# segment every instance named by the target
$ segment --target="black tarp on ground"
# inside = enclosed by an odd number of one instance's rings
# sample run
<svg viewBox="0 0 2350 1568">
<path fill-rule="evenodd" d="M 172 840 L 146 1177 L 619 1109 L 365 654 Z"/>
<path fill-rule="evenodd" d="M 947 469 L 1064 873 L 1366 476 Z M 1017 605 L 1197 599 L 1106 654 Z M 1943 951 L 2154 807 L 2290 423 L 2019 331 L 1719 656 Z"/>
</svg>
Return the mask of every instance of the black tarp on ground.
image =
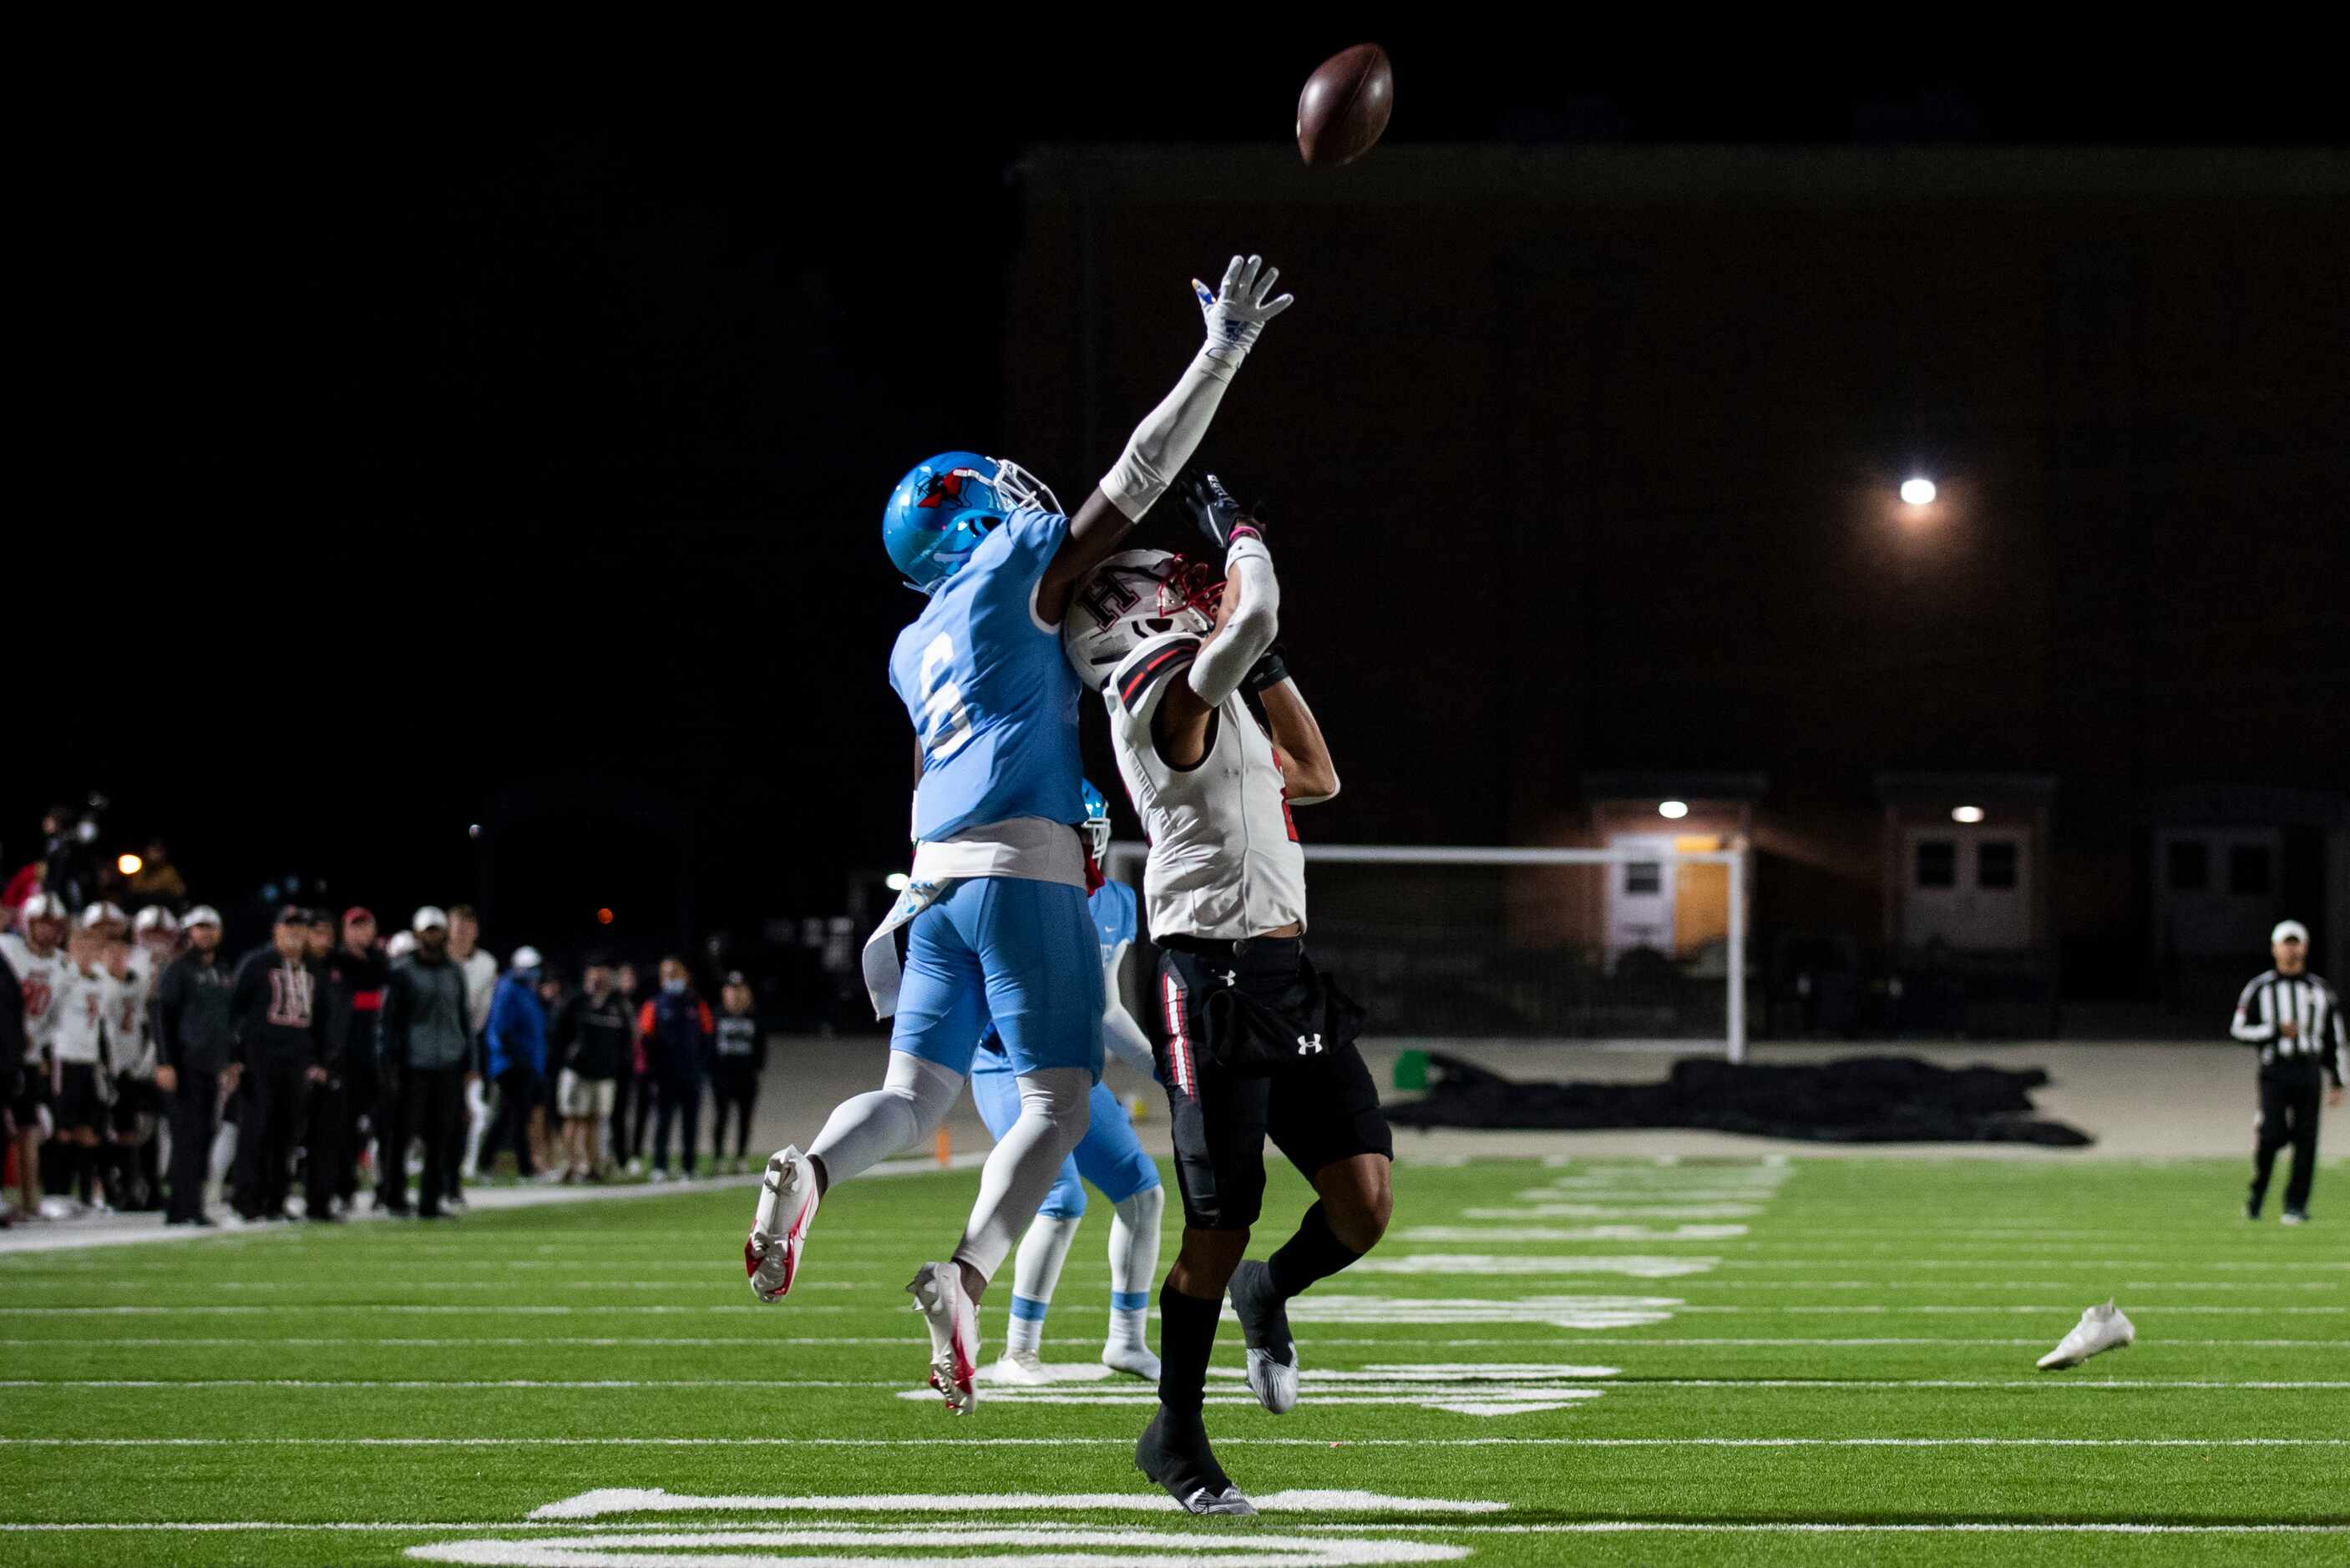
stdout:
<svg viewBox="0 0 2350 1568">
<path fill-rule="evenodd" d="M 1430 1054 L 1430 1090 L 1424 1098 L 1385 1108 L 1395 1126 L 1513 1128 L 1697 1128 L 1783 1138 L 1849 1143 L 2011 1142 L 2083 1147 L 2094 1139 L 2069 1125 L 2034 1117 L 2029 1091 L 2049 1082 L 2045 1070 L 1950 1069 L 1905 1056 L 1855 1057 L 1816 1065 L 1735 1065 L 1716 1059 L 1687 1058 L 1674 1062 L 1667 1081 L 1654 1084 L 1518 1082 L 1448 1054 Z"/>
</svg>

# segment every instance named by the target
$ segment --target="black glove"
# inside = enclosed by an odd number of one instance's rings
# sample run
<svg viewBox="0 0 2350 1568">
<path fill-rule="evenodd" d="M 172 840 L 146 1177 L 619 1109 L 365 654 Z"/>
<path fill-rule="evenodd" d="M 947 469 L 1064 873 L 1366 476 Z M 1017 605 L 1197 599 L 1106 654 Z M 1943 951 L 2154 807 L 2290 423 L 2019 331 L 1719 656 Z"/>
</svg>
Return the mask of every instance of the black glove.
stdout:
<svg viewBox="0 0 2350 1568">
<path fill-rule="evenodd" d="M 1174 490 L 1177 499 L 1220 555 L 1228 550 L 1236 534 L 1253 533 L 1262 540 L 1264 529 L 1233 497 L 1213 472 L 1194 472 L 1179 478 Z"/>
<path fill-rule="evenodd" d="M 1243 679 L 1242 686 L 1245 692 L 1253 695 L 1288 679 L 1289 675 L 1285 666 L 1285 649 L 1276 641 L 1255 663 Z"/>
</svg>

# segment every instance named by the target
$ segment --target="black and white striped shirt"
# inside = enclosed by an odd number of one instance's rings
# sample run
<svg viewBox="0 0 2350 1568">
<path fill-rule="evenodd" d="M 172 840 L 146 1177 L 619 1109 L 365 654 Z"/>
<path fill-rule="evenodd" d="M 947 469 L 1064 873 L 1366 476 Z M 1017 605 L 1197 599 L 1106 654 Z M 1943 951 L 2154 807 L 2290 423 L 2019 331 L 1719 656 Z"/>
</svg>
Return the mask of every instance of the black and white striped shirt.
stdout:
<svg viewBox="0 0 2350 1568">
<path fill-rule="evenodd" d="M 2337 1088 L 2350 1074 L 2350 1046 L 2338 995 L 2321 978 L 2308 972 L 2287 977 L 2271 969 L 2251 981 L 2240 997 L 2230 1033 L 2239 1041 L 2261 1045 L 2262 1069 L 2313 1078 L 2320 1068 Z M 2280 1037 L 2280 1023 L 2295 1023 L 2296 1036 Z"/>
</svg>

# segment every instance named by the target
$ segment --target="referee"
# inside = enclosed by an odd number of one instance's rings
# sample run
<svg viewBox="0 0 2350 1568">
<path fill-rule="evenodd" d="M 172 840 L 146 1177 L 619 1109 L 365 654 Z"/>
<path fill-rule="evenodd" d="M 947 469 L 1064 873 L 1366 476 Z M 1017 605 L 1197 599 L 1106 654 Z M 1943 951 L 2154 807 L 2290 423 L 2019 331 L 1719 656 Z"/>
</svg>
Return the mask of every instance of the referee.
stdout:
<svg viewBox="0 0 2350 1568">
<path fill-rule="evenodd" d="M 2252 1179 L 2245 1208 L 2247 1219 L 2259 1220 L 2276 1155 L 2290 1143 L 2293 1157 L 2283 1199 L 2282 1223 L 2303 1224 L 2315 1170 L 2320 1114 L 2321 1075 L 2331 1080 L 2330 1106 L 2341 1106 L 2350 1054 L 2338 996 L 2321 978 L 2306 972 L 2307 930 L 2299 921 L 2281 921 L 2271 933 L 2274 967 L 2251 981 L 2240 997 L 2230 1031 L 2237 1040 L 2261 1046 L 2257 1134 Z"/>
</svg>

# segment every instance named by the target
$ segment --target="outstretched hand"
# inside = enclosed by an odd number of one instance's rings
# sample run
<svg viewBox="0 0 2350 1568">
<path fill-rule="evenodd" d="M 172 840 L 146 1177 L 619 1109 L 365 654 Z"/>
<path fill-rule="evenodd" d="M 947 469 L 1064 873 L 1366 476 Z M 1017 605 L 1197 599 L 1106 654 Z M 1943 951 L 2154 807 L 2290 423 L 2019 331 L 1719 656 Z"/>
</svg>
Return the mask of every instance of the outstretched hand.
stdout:
<svg viewBox="0 0 2350 1568">
<path fill-rule="evenodd" d="M 1180 477 L 1175 487 L 1176 499 L 1219 555 L 1228 551 L 1234 537 L 1251 533 L 1263 539 L 1263 528 L 1233 497 L 1217 475 L 1211 472 L 1191 472 Z"/>
<path fill-rule="evenodd" d="M 1207 354 L 1238 361 L 1261 335 L 1263 325 L 1295 303 L 1294 294 L 1269 297 L 1280 270 L 1263 266 L 1262 256 L 1232 256 L 1219 288 L 1212 292 L 1196 277 L 1191 282 L 1203 312 L 1207 331 Z"/>
</svg>

